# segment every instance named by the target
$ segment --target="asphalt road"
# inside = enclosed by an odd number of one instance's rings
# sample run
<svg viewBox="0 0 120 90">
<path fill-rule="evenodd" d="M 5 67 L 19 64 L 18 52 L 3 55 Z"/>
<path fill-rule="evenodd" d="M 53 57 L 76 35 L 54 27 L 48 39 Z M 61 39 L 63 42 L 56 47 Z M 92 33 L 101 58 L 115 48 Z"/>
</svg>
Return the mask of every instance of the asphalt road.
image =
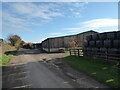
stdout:
<svg viewBox="0 0 120 90">
<path fill-rule="evenodd" d="M 52 54 L 40 53 L 40 51 L 38 50 L 27 50 L 21 49 L 17 56 L 14 57 L 7 66 L 3 68 L 2 80 L 3 82 L 3 88 L 11 88 L 9 89 L 18 88 L 108 88 L 108 87 L 104 85 L 93 79 L 85 74 L 79 72 L 73 69 L 69 66 L 64 63 L 63 60 L 58 59 L 58 57 L 60 58 L 69 55 L 69 54 L 62 53 Z"/>
<path fill-rule="evenodd" d="M 31 87 L 36 88 L 72 88 L 72 86 L 64 81 L 64 80 L 56 75 L 41 63 L 35 62 L 34 63 L 30 63 L 26 66 L 28 67 L 30 71 L 29 70 L 28 77 L 29 77 L 31 82 L 29 82 L 33 84 L 32 85 Z"/>
</svg>

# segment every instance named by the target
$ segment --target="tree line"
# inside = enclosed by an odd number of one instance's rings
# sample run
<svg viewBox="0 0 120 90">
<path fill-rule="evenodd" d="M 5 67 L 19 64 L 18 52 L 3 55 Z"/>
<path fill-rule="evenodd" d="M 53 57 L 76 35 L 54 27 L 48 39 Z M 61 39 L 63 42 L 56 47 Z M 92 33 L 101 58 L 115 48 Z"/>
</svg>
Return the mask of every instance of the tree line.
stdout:
<svg viewBox="0 0 120 90">
<path fill-rule="evenodd" d="M 32 43 L 27 43 L 24 41 L 22 39 L 19 35 L 12 35 L 12 34 L 8 36 L 7 39 L 8 40 L 10 45 L 14 46 L 17 50 L 22 47 L 23 48 L 32 48 Z"/>
</svg>

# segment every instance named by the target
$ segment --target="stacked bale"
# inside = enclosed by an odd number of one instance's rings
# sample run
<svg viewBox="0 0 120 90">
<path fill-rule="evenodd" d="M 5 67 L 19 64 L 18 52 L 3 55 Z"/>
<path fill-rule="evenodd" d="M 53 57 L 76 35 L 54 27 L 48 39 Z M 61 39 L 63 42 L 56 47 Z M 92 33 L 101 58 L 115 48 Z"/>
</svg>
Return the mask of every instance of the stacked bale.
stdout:
<svg viewBox="0 0 120 90">
<path fill-rule="evenodd" d="M 87 40 L 84 44 L 84 53 L 88 55 L 94 55 L 100 53 L 103 55 L 107 54 L 105 53 L 110 54 L 115 54 L 120 55 L 120 31 L 116 31 L 112 32 L 109 32 L 99 33 L 87 36 L 86 38 Z"/>
<path fill-rule="evenodd" d="M 84 44 L 85 47 L 84 50 L 86 52 L 88 52 L 88 54 L 92 51 L 92 47 L 91 49 L 90 45 L 91 47 L 90 42 L 92 39 L 92 35 L 88 35 L 90 36 L 86 36 L 86 40 L 87 40 Z M 86 53 L 86 54 L 87 54 L 87 53 Z"/>
<path fill-rule="evenodd" d="M 105 44 L 108 49 L 108 53 L 111 54 L 119 54 L 118 51 L 119 47 L 120 49 L 119 44 L 120 42 L 118 41 L 120 41 L 118 37 L 117 39 L 117 33 L 120 33 L 118 32 L 109 32 L 108 31 L 107 36 L 108 41 L 106 41 L 107 44 Z M 108 42 L 109 43 L 107 43 L 107 42 Z M 110 44 L 110 45 L 109 46 L 109 44 Z"/>
<path fill-rule="evenodd" d="M 84 43 L 88 43 L 88 45 L 84 45 L 85 48 L 84 48 L 87 53 L 88 51 L 90 55 L 91 52 L 98 52 L 99 50 L 97 46 L 96 48 L 96 41 L 98 38 L 98 34 L 93 34 L 95 35 L 90 35 L 86 37 L 87 42 Z"/>
</svg>

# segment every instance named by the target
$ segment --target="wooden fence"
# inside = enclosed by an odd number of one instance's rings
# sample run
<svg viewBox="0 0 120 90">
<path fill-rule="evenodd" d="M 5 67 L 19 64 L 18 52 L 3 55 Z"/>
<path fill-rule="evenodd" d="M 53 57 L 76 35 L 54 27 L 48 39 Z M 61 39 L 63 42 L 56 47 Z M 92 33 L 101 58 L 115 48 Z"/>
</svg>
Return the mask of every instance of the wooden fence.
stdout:
<svg viewBox="0 0 120 90">
<path fill-rule="evenodd" d="M 113 62 L 117 63 L 117 66 L 113 68 L 119 69 L 117 70 L 120 70 L 120 54 L 110 54 L 107 52 L 103 53 L 99 52 L 84 52 L 84 50 L 80 49 L 70 49 L 70 51 L 69 49 L 70 55 L 79 56 L 77 57 L 84 56 L 86 58 L 94 58 L 92 59 L 96 58 L 101 59 L 103 61 L 107 62 L 111 62 L 112 63 Z"/>
<path fill-rule="evenodd" d="M 103 53 L 99 52 L 84 52 L 84 57 L 91 58 L 96 58 L 94 57 L 104 60 L 109 61 L 120 62 L 120 54 L 111 54 L 107 52 Z"/>
<path fill-rule="evenodd" d="M 84 50 L 84 53 L 82 49 L 69 49 L 69 51 L 70 55 L 79 56 L 83 56 L 87 58 L 96 58 L 94 57 L 99 58 L 103 60 L 114 61 L 120 62 L 120 54 L 110 54 L 107 52 L 103 53 L 99 52 L 85 52 Z"/>
<path fill-rule="evenodd" d="M 83 56 L 83 50 L 81 49 L 69 49 L 70 55 L 79 56 Z"/>
</svg>

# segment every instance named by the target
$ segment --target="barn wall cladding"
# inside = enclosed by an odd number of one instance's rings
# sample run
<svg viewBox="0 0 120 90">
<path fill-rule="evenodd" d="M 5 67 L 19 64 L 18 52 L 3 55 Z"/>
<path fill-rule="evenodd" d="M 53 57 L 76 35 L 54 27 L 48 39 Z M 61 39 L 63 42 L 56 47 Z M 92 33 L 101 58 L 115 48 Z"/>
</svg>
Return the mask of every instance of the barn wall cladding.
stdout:
<svg viewBox="0 0 120 90">
<path fill-rule="evenodd" d="M 120 31 L 116 31 L 112 32 L 109 32 L 99 33 L 92 35 L 90 35 L 86 37 L 87 39 L 87 40 L 84 44 L 84 56 L 87 57 L 91 57 L 96 56 L 94 57 L 99 57 L 103 58 L 107 60 L 113 60 L 111 61 L 116 60 L 120 60 Z"/>
<path fill-rule="evenodd" d="M 79 43 L 79 48 L 83 47 L 83 44 L 86 40 L 86 36 L 91 35 L 97 33 L 97 32 L 91 30 L 89 31 L 74 35 L 66 36 L 61 37 L 49 38 L 43 41 L 42 42 L 42 46 L 43 50 L 47 51 L 48 52 L 56 52 L 60 50 L 61 49 L 66 49 L 67 50 L 71 48 L 71 45 L 69 44 L 73 39 Z"/>
</svg>

